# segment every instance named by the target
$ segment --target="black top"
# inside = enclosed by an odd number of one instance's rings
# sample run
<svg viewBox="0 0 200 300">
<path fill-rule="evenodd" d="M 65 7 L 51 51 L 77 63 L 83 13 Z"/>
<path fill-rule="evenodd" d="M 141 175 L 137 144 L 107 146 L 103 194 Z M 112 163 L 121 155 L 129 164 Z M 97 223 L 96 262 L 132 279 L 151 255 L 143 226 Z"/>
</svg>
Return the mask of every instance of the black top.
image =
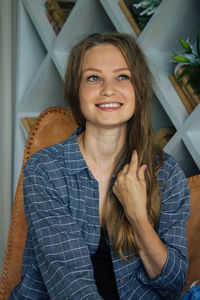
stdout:
<svg viewBox="0 0 200 300">
<path fill-rule="evenodd" d="M 106 240 L 106 235 L 105 231 L 101 227 L 101 236 L 99 245 L 97 250 L 93 256 L 92 255 L 92 260 L 96 284 L 99 293 L 104 300 L 120 300 L 117 289 L 115 277 L 113 267 L 110 250 L 109 246 Z"/>
</svg>

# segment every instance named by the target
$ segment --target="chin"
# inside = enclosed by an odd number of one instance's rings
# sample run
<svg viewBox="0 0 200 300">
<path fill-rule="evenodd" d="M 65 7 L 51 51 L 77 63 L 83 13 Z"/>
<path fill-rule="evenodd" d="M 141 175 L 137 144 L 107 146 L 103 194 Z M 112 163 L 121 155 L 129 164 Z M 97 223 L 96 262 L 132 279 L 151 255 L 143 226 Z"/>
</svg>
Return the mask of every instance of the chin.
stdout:
<svg viewBox="0 0 200 300">
<path fill-rule="evenodd" d="M 114 122 L 109 122 L 101 123 L 100 122 L 99 127 L 110 129 L 118 128 L 122 128 L 127 126 L 127 122 L 129 121 L 124 121 L 126 122 L 119 122 L 121 123 L 117 122 L 118 123 Z"/>
</svg>

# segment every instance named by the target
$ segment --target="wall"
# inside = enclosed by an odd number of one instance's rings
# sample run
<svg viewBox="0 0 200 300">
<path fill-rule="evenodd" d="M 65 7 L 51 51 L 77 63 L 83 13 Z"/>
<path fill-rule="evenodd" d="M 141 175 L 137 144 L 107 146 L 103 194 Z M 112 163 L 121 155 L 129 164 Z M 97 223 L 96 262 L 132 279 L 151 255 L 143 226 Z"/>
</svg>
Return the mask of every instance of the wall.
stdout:
<svg viewBox="0 0 200 300">
<path fill-rule="evenodd" d="M 0 274 L 2 269 L 6 244 L 10 219 L 12 196 L 12 147 L 13 117 L 14 113 L 13 109 L 14 107 L 13 102 L 14 81 L 15 67 L 14 45 L 15 45 L 14 41 L 16 29 L 16 22 L 17 0 L 0 0 Z"/>
</svg>

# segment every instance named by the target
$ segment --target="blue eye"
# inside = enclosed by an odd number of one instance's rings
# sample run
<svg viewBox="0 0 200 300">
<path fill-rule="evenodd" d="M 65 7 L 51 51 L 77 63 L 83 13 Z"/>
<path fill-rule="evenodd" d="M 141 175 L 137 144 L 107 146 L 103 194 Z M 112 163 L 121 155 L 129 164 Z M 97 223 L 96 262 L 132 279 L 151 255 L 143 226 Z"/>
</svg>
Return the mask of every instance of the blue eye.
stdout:
<svg viewBox="0 0 200 300">
<path fill-rule="evenodd" d="M 127 75 L 120 75 L 119 74 L 118 79 L 123 80 L 129 80 L 131 78 Z"/>
<path fill-rule="evenodd" d="M 94 75 L 90 76 L 86 79 L 89 80 L 87 81 L 94 82 L 99 80 L 99 77 Z"/>
</svg>

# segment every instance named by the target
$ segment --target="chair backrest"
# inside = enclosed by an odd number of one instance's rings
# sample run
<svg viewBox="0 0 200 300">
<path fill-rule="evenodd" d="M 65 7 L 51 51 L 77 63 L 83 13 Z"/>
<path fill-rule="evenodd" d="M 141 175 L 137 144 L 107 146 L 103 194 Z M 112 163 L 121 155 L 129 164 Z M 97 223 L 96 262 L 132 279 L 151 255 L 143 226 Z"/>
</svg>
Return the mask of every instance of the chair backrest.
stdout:
<svg viewBox="0 0 200 300">
<path fill-rule="evenodd" d="M 23 164 L 14 201 L 7 246 L 3 271 L 1 280 L 0 291 L 0 300 L 7 300 L 11 291 L 20 280 L 21 266 L 27 231 L 27 225 L 24 212 L 23 203 L 23 169 L 26 162 L 29 157 L 38 150 L 66 139 L 78 126 L 74 120 L 70 111 L 61 107 L 53 107 L 43 111 L 36 120 L 34 125 L 27 140 L 26 147 L 25 147 Z M 200 280 L 200 239 L 199 235 L 200 229 L 200 175 L 198 175 L 188 178 L 191 196 L 191 214 L 188 223 L 188 241 L 189 267 L 187 277 L 187 290 L 193 281 Z"/>
<path fill-rule="evenodd" d="M 189 262 L 189 266 L 187 274 L 186 290 L 189 289 L 190 285 L 194 282 L 198 280 L 200 284 L 200 174 L 195 176 L 188 178 L 188 181 L 190 189 L 190 195 L 191 211 L 187 226 L 188 236 L 188 248 Z"/>
<path fill-rule="evenodd" d="M 10 292 L 20 280 L 21 267 L 23 251 L 24 249 L 27 231 L 27 225 L 24 212 L 23 195 L 23 168 L 28 158 L 37 151 L 45 147 L 56 143 L 66 139 L 78 127 L 70 111 L 63 107 L 51 107 L 42 112 L 36 120 L 27 140 L 24 152 L 24 158 L 21 172 L 13 205 L 13 208 L 8 237 L 8 241 L 6 250 L 3 270 L 0 287 L 0 300 L 4 300 L 8 299 Z"/>
</svg>

